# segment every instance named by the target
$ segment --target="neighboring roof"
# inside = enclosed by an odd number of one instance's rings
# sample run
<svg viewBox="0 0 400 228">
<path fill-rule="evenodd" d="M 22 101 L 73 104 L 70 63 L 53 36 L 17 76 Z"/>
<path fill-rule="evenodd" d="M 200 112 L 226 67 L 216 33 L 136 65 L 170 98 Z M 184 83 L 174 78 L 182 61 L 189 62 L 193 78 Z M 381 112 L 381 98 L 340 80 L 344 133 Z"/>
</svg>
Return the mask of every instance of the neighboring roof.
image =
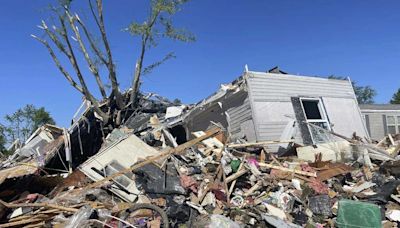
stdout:
<svg viewBox="0 0 400 228">
<path fill-rule="evenodd" d="M 361 104 L 359 105 L 361 110 L 383 110 L 381 111 L 390 110 L 396 110 L 400 111 L 400 104 Z"/>
</svg>

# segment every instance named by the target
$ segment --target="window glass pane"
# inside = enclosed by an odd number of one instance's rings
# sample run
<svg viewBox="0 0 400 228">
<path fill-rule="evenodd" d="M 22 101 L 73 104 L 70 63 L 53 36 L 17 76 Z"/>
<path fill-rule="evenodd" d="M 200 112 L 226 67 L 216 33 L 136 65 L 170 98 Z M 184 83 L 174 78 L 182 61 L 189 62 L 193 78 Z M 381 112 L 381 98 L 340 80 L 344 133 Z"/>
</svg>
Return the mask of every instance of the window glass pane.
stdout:
<svg viewBox="0 0 400 228">
<path fill-rule="evenodd" d="M 307 119 L 322 119 L 322 116 L 319 109 L 319 104 L 318 106 L 319 101 L 317 100 L 302 100 L 302 103 L 304 108 L 305 114 Z"/>
<path fill-rule="evenodd" d="M 313 122 L 313 123 L 309 125 L 310 132 L 312 136 L 314 143 L 318 144 L 319 143 L 326 143 L 331 141 L 330 139 L 331 135 L 322 129 L 319 129 L 321 128 L 328 129 L 328 124 L 325 122 Z M 314 126 L 315 124 L 316 126 Z M 318 127 L 316 127 L 317 125 Z M 318 128 L 319 126 L 320 128 Z"/>
<path fill-rule="evenodd" d="M 396 126 L 388 126 L 388 133 L 391 134 L 396 134 Z"/>
<path fill-rule="evenodd" d="M 400 125 L 400 116 L 397 116 L 397 125 Z"/>
<path fill-rule="evenodd" d="M 394 116 L 387 116 L 387 124 L 390 125 L 395 125 L 395 120 Z"/>
<path fill-rule="evenodd" d="M 398 125 L 398 130 L 397 134 L 399 134 L 400 132 L 400 125 Z"/>
</svg>

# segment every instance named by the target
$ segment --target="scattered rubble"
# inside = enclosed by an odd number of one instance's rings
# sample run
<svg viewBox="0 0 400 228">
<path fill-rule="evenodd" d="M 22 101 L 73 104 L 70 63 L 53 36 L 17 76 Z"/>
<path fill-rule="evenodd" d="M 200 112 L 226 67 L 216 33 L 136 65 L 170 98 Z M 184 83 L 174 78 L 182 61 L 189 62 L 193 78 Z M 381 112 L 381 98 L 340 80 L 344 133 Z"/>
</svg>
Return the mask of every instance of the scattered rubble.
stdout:
<svg viewBox="0 0 400 228">
<path fill-rule="evenodd" d="M 184 125 L 185 115 L 194 109 L 185 105 L 174 107 L 152 101 L 139 112 L 135 112 L 122 120 L 120 127 L 113 129 L 98 125 L 95 115 L 89 108 L 79 117 L 75 118 L 70 130 L 48 125 L 40 127 L 24 145 L 0 164 L 0 227 L 230 227 L 364 227 L 394 227 L 400 222 L 399 156 L 400 136 L 387 136 L 380 142 L 374 143 L 355 137 L 350 139 L 320 127 L 314 126 L 325 134 L 331 134 L 337 139 L 312 145 L 295 145 L 296 150 L 290 150 L 285 154 L 271 153 L 269 146 L 292 143 L 292 139 L 269 141 L 248 142 L 244 140 L 230 140 L 229 131 L 217 123 L 205 123 L 209 128 L 187 134 Z"/>
</svg>

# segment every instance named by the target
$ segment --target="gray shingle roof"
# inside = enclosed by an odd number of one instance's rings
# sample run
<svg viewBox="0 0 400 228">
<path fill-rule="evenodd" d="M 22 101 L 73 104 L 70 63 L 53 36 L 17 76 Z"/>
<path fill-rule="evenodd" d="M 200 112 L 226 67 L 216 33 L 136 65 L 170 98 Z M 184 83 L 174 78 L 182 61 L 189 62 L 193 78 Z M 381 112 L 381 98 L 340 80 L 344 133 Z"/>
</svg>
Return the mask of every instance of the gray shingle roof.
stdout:
<svg viewBox="0 0 400 228">
<path fill-rule="evenodd" d="M 359 105 L 361 110 L 400 110 L 400 104 L 361 104 Z"/>
</svg>

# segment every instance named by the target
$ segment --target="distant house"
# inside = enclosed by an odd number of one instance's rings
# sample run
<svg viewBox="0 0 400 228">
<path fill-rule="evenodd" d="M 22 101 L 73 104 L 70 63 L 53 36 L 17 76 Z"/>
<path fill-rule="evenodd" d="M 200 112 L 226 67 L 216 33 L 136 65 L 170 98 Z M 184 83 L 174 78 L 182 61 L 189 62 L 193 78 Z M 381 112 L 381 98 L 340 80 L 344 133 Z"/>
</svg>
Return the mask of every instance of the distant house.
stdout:
<svg viewBox="0 0 400 228">
<path fill-rule="evenodd" d="M 368 131 L 372 139 L 379 140 L 388 134 L 400 134 L 400 105 L 392 104 L 367 104 L 363 105 L 359 105 L 364 118 L 366 125 Z"/>
<path fill-rule="evenodd" d="M 292 75 L 275 68 L 266 72 L 245 71 L 238 79 L 229 84 L 222 85 L 220 90 L 198 104 L 185 117 L 185 124 L 187 133 L 208 128 L 211 121 L 218 123 L 227 128 L 232 140 L 245 139 L 250 142 L 256 142 L 274 140 L 285 140 L 294 139 L 298 144 L 309 145 L 326 142 L 328 135 L 321 128 L 332 131 L 350 138 L 355 131 L 359 137 L 369 137 L 357 103 L 352 85 L 349 80 L 342 80 Z"/>
</svg>

